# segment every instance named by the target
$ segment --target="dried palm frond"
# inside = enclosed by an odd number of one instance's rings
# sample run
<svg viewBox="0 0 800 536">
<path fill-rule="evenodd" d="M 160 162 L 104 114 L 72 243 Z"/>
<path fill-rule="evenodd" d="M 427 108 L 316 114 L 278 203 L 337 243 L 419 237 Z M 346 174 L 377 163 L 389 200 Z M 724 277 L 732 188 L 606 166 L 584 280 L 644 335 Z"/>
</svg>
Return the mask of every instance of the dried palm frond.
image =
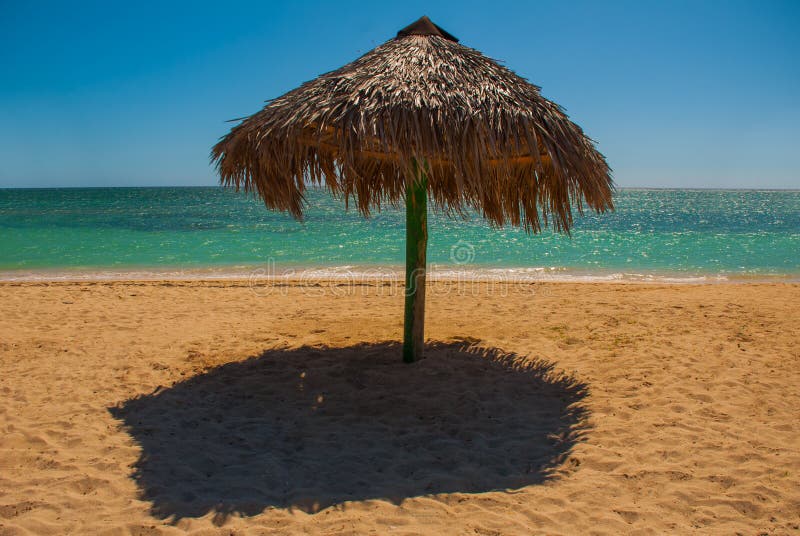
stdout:
<svg viewBox="0 0 800 536">
<path fill-rule="evenodd" d="M 427 189 L 434 204 L 445 210 L 459 212 L 470 206 L 496 225 L 513 224 L 535 233 L 550 222 L 557 230 L 570 230 L 573 208 L 586 206 L 599 212 L 612 208 L 613 185 L 607 163 L 592 142 L 559 106 L 541 96 L 539 88 L 481 53 L 458 43 L 456 39 L 424 17 L 384 44 L 339 69 L 322 75 L 267 103 L 265 107 L 236 126 L 212 149 L 212 159 L 216 164 L 223 184 L 256 192 L 270 208 L 287 211 L 301 219 L 304 205 L 304 192 L 310 184 L 321 185 L 355 203 L 364 216 L 386 203 L 399 204 L 404 200 L 407 182 L 415 180 L 414 162 L 423 162 L 428 176 Z"/>
</svg>

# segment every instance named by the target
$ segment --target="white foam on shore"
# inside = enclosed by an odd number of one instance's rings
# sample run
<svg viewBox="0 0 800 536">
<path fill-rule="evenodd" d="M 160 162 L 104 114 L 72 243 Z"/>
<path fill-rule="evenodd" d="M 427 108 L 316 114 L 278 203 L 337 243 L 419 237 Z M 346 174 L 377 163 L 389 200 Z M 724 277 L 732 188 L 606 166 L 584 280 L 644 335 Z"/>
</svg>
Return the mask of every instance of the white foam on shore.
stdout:
<svg viewBox="0 0 800 536">
<path fill-rule="evenodd" d="M 296 281 L 304 282 L 339 281 L 356 283 L 362 281 L 404 281 L 404 272 L 401 267 L 385 266 L 368 267 L 347 265 L 331 267 L 297 268 L 277 268 L 273 265 L 187 269 L 128 269 L 110 270 L 106 269 L 58 270 L 0 271 L 0 281 L 16 282 L 164 281 L 203 280 Z M 769 274 L 725 274 L 655 273 L 577 270 L 559 267 L 497 268 L 471 268 L 450 265 L 441 266 L 433 265 L 429 268 L 428 281 L 481 281 L 511 283 L 556 282 L 576 282 L 701 284 L 705 283 L 798 281 L 800 278 L 787 275 Z"/>
</svg>

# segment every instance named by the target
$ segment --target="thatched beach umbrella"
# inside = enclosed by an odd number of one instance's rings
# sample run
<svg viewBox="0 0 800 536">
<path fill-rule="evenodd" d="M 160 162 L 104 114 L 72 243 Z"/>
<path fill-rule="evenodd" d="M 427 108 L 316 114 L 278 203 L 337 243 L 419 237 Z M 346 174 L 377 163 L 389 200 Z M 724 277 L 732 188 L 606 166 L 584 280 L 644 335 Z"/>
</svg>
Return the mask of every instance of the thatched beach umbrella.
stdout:
<svg viewBox="0 0 800 536">
<path fill-rule="evenodd" d="M 256 192 L 269 208 L 286 211 L 301 219 L 308 185 L 324 185 L 333 193 L 353 201 L 365 216 L 387 204 L 407 203 L 406 287 L 404 361 L 422 358 L 424 315 L 428 196 L 439 209 L 459 213 L 472 207 L 494 224 L 521 226 L 529 232 L 537 232 L 549 223 L 556 229 L 568 231 L 572 223 L 572 208 L 588 207 L 599 212 L 612 208 L 612 183 L 607 162 L 580 128 L 571 122 L 559 106 L 541 96 L 539 88 L 479 52 L 459 44 L 456 38 L 424 17 L 398 32 L 397 36 L 340 69 L 324 74 L 277 98 L 233 128 L 211 151 L 223 184 Z"/>
</svg>

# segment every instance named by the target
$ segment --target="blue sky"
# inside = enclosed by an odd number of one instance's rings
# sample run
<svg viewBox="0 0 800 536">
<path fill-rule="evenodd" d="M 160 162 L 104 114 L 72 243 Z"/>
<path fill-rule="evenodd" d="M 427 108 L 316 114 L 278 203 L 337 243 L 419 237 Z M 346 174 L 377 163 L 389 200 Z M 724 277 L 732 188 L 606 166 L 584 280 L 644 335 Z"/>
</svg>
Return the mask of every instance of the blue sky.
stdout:
<svg viewBox="0 0 800 536">
<path fill-rule="evenodd" d="M 212 185 L 217 180 L 207 158 L 210 147 L 232 126 L 224 121 L 256 112 L 268 100 L 323 72 L 337 68 L 395 35 L 396 31 L 425 13 L 468 46 L 481 50 L 542 87 L 542 94 L 564 106 L 608 158 L 619 186 L 800 188 L 800 6 L 800 2 L 675 1 L 387 2 L 105 2 L 0 2 L 0 187 L 155 185 Z"/>
</svg>

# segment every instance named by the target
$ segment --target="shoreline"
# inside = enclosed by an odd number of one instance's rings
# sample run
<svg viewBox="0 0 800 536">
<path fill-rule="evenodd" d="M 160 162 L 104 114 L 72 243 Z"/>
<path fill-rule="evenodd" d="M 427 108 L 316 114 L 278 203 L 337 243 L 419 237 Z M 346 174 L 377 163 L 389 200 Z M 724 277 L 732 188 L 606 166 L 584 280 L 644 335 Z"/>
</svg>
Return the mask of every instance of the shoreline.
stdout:
<svg viewBox="0 0 800 536">
<path fill-rule="evenodd" d="M 226 281 L 245 280 L 255 284 L 270 282 L 324 282 L 329 281 L 359 283 L 374 281 L 402 283 L 404 279 L 403 267 L 397 266 L 356 266 L 352 265 L 332 266 L 280 267 L 265 265 L 241 265 L 182 269 L 173 267 L 71 268 L 0 270 L 0 283 L 29 282 L 113 282 L 136 281 Z M 543 283 L 633 283 L 682 284 L 800 283 L 800 274 L 713 273 L 635 270 L 594 270 L 557 267 L 473 267 L 446 265 L 430 265 L 427 275 L 429 282 L 483 282 L 512 284 Z"/>
</svg>

